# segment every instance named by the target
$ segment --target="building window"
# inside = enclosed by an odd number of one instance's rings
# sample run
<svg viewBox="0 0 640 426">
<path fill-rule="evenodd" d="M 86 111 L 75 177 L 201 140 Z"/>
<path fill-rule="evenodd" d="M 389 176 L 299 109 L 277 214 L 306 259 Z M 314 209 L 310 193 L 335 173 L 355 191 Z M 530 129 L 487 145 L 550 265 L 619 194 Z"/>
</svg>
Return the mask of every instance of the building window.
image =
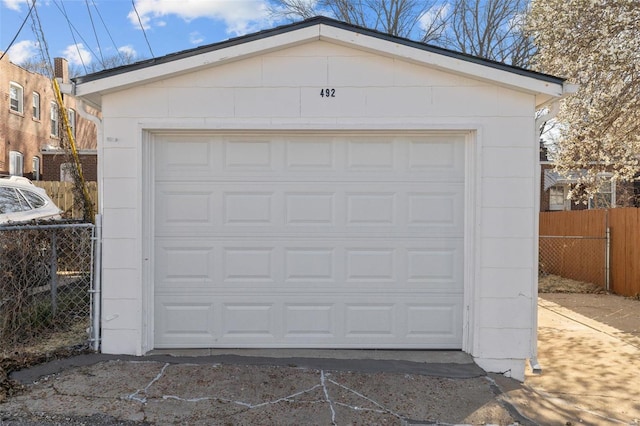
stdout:
<svg viewBox="0 0 640 426">
<path fill-rule="evenodd" d="M 10 151 L 10 157 L 9 174 L 13 176 L 23 176 L 23 154 L 17 151 Z"/>
<path fill-rule="evenodd" d="M 76 132 L 76 114 L 75 110 L 71 109 L 68 109 L 68 118 L 69 128 L 74 138 L 75 138 Z"/>
<path fill-rule="evenodd" d="M 570 203 L 567 199 L 568 189 L 567 185 L 554 185 L 549 188 L 549 210 L 555 211 L 570 210 Z"/>
<path fill-rule="evenodd" d="M 59 137 L 59 125 L 58 106 L 56 102 L 51 102 L 50 110 L 51 126 L 51 135 L 55 137 Z"/>
<path fill-rule="evenodd" d="M 40 97 L 39 93 L 35 92 L 33 92 L 32 102 L 33 106 L 32 104 L 33 119 L 37 120 L 41 120 L 40 103 Z"/>
<path fill-rule="evenodd" d="M 62 163 L 60 166 L 60 181 L 63 182 L 74 182 L 74 164 L 72 163 Z"/>
<path fill-rule="evenodd" d="M 33 173 L 32 171 L 33 176 L 32 179 L 37 181 L 40 180 L 40 157 L 36 156 L 35 155 L 32 159 L 32 167 Z"/>
<path fill-rule="evenodd" d="M 23 87 L 16 83 L 12 82 L 10 84 L 10 108 L 11 110 L 21 114 L 23 113 Z"/>
<path fill-rule="evenodd" d="M 598 191 L 593 198 L 589 199 L 589 209 L 602 208 L 607 208 L 614 207 L 616 202 L 615 197 L 615 182 L 611 179 L 610 175 L 601 175 L 602 179 Z"/>
</svg>

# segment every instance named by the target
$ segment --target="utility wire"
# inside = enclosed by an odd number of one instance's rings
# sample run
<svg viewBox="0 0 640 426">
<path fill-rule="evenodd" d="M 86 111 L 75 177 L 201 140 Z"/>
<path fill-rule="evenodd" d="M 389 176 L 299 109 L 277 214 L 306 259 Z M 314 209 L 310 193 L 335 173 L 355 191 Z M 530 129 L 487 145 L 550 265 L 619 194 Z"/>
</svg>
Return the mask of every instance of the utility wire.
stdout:
<svg viewBox="0 0 640 426">
<path fill-rule="evenodd" d="M 0 54 L 0 60 L 2 60 L 17 38 L 30 16 L 35 6 L 35 0 L 34 0 L 28 12 L 27 16 L 26 16 L 17 32 L 9 44 L 9 45 L 3 52 L 1 56 Z"/>
<path fill-rule="evenodd" d="M 100 55 L 101 64 L 103 68 L 105 67 L 105 63 L 100 44 L 99 40 L 94 23 L 93 18 L 90 7 L 88 1 L 89 0 L 85 0 L 85 2 L 89 16 L 91 24 L 97 44 L 98 48 L 98 51 Z"/>
<path fill-rule="evenodd" d="M 87 68 L 79 48 L 74 32 L 74 28 L 67 14 L 65 6 L 63 1 L 61 1 L 62 7 L 61 10 L 56 1 L 54 0 L 54 3 L 58 8 L 61 12 L 65 18 L 68 24 L 74 43 L 76 49 L 81 63 L 85 72 L 88 73 Z"/>
<path fill-rule="evenodd" d="M 142 23 L 140 16 L 135 5 L 135 0 L 131 0 L 132 5 L 135 13 L 138 19 L 138 21 L 149 49 L 152 57 L 155 57 L 145 31 L 144 26 Z"/>
<path fill-rule="evenodd" d="M 89 44 L 82 36 L 80 32 L 73 24 L 67 13 L 66 9 L 64 5 L 64 1 L 61 0 L 62 9 L 56 0 L 54 0 L 54 3 L 58 9 L 62 14 L 66 20 L 70 28 L 72 28 L 71 33 L 75 43 L 74 30 L 79 37 L 83 41 L 83 46 L 90 52 L 93 57 L 98 57 L 94 51 L 91 48 Z M 83 65 L 86 73 L 88 68 L 86 67 L 77 43 L 74 44 L 78 53 L 79 58 Z"/>
<path fill-rule="evenodd" d="M 32 30 L 38 42 L 38 45 L 43 63 L 43 65 L 48 73 L 48 77 L 53 80 L 54 72 L 53 65 L 51 59 L 49 55 L 49 51 L 47 43 L 44 34 L 36 5 L 36 0 L 32 0 L 33 12 L 30 16 L 31 16 L 32 26 Z"/>
<path fill-rule="evenodd" d="M 95 2 L 95 0 L 92 0 L 92 3 L 110 39 L 117 53 L 119 58 L 122 60 L 124 59 L 113 38 L 110 31 L 103 18 Z"/>
</svg>

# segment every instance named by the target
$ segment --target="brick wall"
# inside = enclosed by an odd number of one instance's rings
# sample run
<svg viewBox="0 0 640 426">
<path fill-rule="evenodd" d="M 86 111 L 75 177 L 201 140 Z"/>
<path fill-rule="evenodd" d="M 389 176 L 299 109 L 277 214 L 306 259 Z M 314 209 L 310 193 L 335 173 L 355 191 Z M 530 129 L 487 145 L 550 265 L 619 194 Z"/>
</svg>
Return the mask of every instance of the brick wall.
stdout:
<svg viewBox="0 0 640 426">
<path fill-rule="evenodd" d="M 42 175 L 41 179 L 47 181 L 55 181 L 60 180 L 61 165 L 65 163 L 73 163 L 73 160 L 71 156 L 64 153 L 45 153 L 41 156 L 43 157 L 42 170 Z M 79 156 L 82 167 L 84 177 L 86 181 L 97 181 L 97 154 L 80 154 Z"/>
<path fill-rule="evenodd" d="M 51 136 L 51 102 L 56 101 L 51 81 L 48 77 L 27 70 L 11 62 L 9 55 L 5 55 L 0 63 L 0 174 L 8 174 L 10 151 L 20 152 L 23 157 L 23 176 L 33 179 L 33 157 L 39 157 L 41 166 L 46 162 L 42 153 L 43 149 L 60 147 L 61 137 Z M 97 145 L 97 135 L 95 124 L 82 118 L 77 112 L 76 99 L 69 95 L 63 95 L 65 106 L 76 110 L 76 145 L 79 150 L 95 150 Z M 10 109 L 9 90 L 11 82 L 19 84 L 23 89 L 23 110 L 21 114 Z M 61 58 L 55 58 L 55 74 L 67 83 L 69 79 L 67 61 Z M 33 115 L 33 93 L 38 93 L 40 97 L 40 118 Z M 96 173 L 96 167 L 91 165 L 90 159 L 85 171 L 95 177 Z M 56 176 L 54 180 L 59 180 L 59 170 L 55 174 L 47 176 Z M 62 135 L 62 129 L 59 129 L 59 135 Z M 45 171 L 41 169 L 41 176 Z"/>
</svg>

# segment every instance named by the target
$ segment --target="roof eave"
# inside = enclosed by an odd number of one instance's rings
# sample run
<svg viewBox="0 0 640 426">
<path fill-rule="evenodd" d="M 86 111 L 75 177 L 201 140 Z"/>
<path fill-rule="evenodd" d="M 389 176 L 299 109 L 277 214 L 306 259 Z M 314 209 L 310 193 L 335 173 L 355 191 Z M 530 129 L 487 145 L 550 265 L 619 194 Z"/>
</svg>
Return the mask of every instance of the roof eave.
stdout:
<svg viewBox="0 0 640 426">
<path fill-rule="evenodd" d="M 454 73 L 535 94 L 537 106 L 541 106 L 565 95 L 564 79 L 511 66 L 397 37 L 323 17 L 318 17 L 297 23 L 260 32 L 219 43 L 93 74 L 76 78 L 75 95 L 86 99 L 96 106 L 100 105 L 103 94 L 133 86 L 241 59 L 252 55 L 289 47 L 315 40 L 322 40 L 359 48 L 433 67 L 445 71 Z"/>
</svg>

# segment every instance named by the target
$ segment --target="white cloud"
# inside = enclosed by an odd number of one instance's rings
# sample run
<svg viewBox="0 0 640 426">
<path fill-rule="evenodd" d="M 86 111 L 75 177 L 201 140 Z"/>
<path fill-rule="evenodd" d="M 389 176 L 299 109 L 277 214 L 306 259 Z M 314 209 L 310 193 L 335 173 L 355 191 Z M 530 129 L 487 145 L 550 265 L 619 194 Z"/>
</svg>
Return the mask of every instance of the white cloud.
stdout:
<svg viewBox="0 0 640 426">
<path fill-rule="evenodd" d="M 438 28 L 438 21 L 442 19 L 448 15 L 451 8 L 450 3 L 446 3 L 439 5 L 435 5 L 428 10 L 420 17 L 419 24 L 420 28 L 424 31 L 430 32 Z M 444 28 L 440 28 L 441 32 Z"/>
<path fill-rule="evenodd" d="M 74 45 L 69 45 L 63 52 L 63 57 L 67 59 L 70 64 L 78 66 L 89 65 L 92 61 L 92 56 L 90 52 L 86 49 L 82 43 Z"/>
<path fill-rule="evenodd" d="M 126 45 L 118 48 L 118 51 L 122 54 L 128 57 L 134 58 L 137 57 L 137 52 L 132 45 Z"/>
<path fill-rule="evenodd" d="M 26 40 L 14 44 L 8 51 L 8 54 L 11 61 L 16 64 L 21 64 L 27 60 L 32 58 L 38 54 L 39 45 L 36 41 Z"/>
<path fill-rule="evenodd" d="M 21 5 L 23 4 L 28 7 L 28 0 L 2 0 L 3 5 L 7 8 L 12 10 L 19 11 L 21 10 Z"/>
<path fill-rule="evenodd" d="M 155 0 L 136 0 L 135 5 L 145 30 L 162 22 L 161 18 L 170 15 L 174 15 L 186 21 L 190 21 L 199 18 L 206 18 L 224 21 L 226 27 L 226 32 L 231 35 L 240 35 L 260 29 L 269 21 L 268 12 L 268 0 L 185 0 L 177 1 Z M 135 11 L 131 10 L 128 16 L 129 20 L 136 27 L 140 27 Z"/>
<path fill-rule="evenodd" d="M 190 43 L 196 45 L 201 44 L 204 40 L 205 39 L 198 31 L 194 31 L 189 34 L 189 39 Z"/>
</svg>

